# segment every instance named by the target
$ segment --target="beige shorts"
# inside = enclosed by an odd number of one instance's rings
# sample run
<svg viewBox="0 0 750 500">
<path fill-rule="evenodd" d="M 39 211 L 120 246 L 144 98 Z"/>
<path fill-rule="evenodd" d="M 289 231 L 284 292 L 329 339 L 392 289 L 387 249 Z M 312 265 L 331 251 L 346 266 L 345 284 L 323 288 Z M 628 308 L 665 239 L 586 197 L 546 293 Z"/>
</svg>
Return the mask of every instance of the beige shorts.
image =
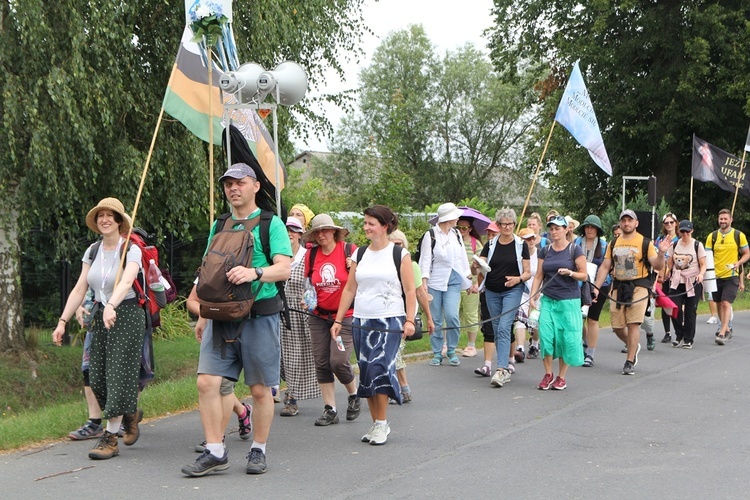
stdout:
<svg viewBox="0 0 750 500">
<path fill-rule="evenodd" d="M 648 298 L 649 289 L 637 286 L 634 290 L 633 295 L 633 304 L 629 306 L 622 305 L 619 309 L 616 303 L 617 297 L 617 290 L 613 290 L 610 295 L 612 300 L 610 301 L 611 323 L 612 328 L 624 328 L 629 324 L 642 324 L 648 304 Z"/>
</svg>

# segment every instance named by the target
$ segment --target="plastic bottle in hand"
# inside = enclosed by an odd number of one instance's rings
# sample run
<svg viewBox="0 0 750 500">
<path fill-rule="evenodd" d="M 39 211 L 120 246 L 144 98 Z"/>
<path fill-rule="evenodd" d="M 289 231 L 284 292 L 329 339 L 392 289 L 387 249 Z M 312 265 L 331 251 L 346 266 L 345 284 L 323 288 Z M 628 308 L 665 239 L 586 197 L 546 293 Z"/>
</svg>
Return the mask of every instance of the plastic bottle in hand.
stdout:
<svg viewBox="0 0 750 500">
<path fill-rule="evenodd" d="M 91 313 L 94 303 L 94 294 L 93 289 L 89 288 L 86 293 L 85 298 L 83 305 L 85 312 L 83 316 L 83 323 L 84 327 L 88 327 L 91 322 Z"/>
<path fill-rule="evenodd" d="M 536 308 L 533 308 L 530 313 L 529 315 L 528 322 L 528 327 L 532 329 L 537 329 L 538 327 L 538 323 L 540 315 L 540 310 Z"/>
<path fill-rule="evenodd" d="M 335 338 L 335 339 L 338 350 L 343 352 L 344 351 L 346 350 L 342 337 L 340 335 Z"/>
<path fill-rule="evenodd" d="M 317 295 L 316 291 L 309 278 L 305 280 L 303 296 L 303 301 L 305 308 L 308 312 L 312 312 L 316 308 L 317 304 Z"/>
<path fill-rule="evenodd" d="M 152 290 L 156 292 L 163 291 L 167 288 L 164 284 L 165 280 L 160 270 L 156 264 L 154 259 L 149 260 L 149 265 L 147 273 L 147 281 L 149 286 Z"/>
</svg>

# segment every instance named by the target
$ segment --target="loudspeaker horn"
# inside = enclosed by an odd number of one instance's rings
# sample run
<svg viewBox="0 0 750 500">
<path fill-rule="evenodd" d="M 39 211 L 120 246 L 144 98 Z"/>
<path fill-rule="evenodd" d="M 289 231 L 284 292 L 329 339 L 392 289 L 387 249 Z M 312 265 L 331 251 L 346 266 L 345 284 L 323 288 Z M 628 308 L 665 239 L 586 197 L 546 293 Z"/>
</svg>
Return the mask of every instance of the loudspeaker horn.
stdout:
<svg viewBox="0 0 750 500">
<path fill-rule="evenodd" d="M 292 61 L 284 61 L 271 71 L 265 71 L 258 76 L 257 86 L 260 91 L 273 95 L 276 99 L 276 91 L 278 87 L 278 103 L 287 106 L 294 105 L 304 98 L 307 90 L 308 82 L 308 78 L 305 70 L 298 64 Z"/>
<path fill-rule="evenodd" d="M 261 103 L 265 98 L 268 93 L 262 92 L 259 96 L 258 80 L 260 75 L 265 72 L 264 68 L 258 64 L 253 62 L 242 64 L 237 70 L 223 73 L 220 79 L 219 85 L 226 93 L 235 94 L 239 102 L 244 103 L 256 102 Z"/>
</svg>

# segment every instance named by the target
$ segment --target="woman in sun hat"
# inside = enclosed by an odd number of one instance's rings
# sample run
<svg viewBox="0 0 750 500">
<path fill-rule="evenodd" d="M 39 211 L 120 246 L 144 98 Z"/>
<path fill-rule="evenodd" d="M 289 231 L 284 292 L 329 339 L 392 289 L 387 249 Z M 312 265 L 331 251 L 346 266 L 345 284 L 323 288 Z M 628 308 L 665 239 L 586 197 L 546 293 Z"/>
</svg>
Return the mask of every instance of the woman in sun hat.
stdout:
<svg viewBox="0 0 750 500">
<path fill-rule="evenodd" d="M 602 262 L 606 253 L 607 243 L 603 237 L 604 232 L 600 218 L 592 214 L 585 218 L 583 223 L 577 231 L 579 235 L 574 242 L 583 250 L 587 264 L 593 264 L 598 269 Z M 583 325 L 583 337 L 585 348 L 583 367 L 593 367 L 595 351 L 598 341 L 600 315 L 609 293 L 611 285 L 611 276 L 608 275 L 598 294 L 599 300 L 592 303 L 589 307 L 586 320 Z M 595 270 L 593 276 L 597 276 Z"/>
<path fill-rule="evenodd" d="M 317 294 L 317 305 L 308 319 L 312 348 L 316 369 L 316 376 L 323 397 L 324 414 L 314 422 L 316 426 L 328 426 L 339 422 L 338 410 L 336 406 L 334 381 L 338 379 L 346 388 L 349 395 L 346 414 L 347 420 L 355 420 L 359 415 L 361 402 L 358 396 L 355 376 L 349 361 L 353 347 L 352 333 L 353 305 L 349 304 L 344 315 L 341 336 L 345 349 L 341 352 L 329 333 L 340 304 L 342 293 L 348 281 L 352 255 L 357 246 L 344 242 L 344 238 L 349 234 L 348 230 L 335 224 L 329 214 L 318 214 L 311 221 L 310 229 L 301 236 L 304 241 L 318 245 L 308 250 L 305 258 L 305 278 L 309 278 Z"/>
<path fill-rule="evenodd" d="M 461 290 L 466 289 L 476 290 L 471 281 L 472 274 L 462 237 L 455 227 L 462 213 L 453 203 L 445 203 L 439 206 L 437 226 L 426 232 L 421 241 L 419 264 L 423 285 L 433 297 L 430 307 L 433 320 L 435 324 L 435 332 L 429 337 L 434 358 L 429 363 L 434 366 L 442 364 L 442 350 L 444 333 L 441 327 L 445 326 L 447 342 L 446 356 L 452 366 L 460 365 L 460 361 L 455 351 L 460 336 L 460 320 L 459 313 Z"/>
<path fill-rule="evenodd" d="M 81 275 L 70 294 L 53 334 L 53 341 L 60 346 L 66 323 L 72 319 L 78 307 L 83 303 L 88 287 L 95 291 L 95 303 L 91 313 L 93 335 L 90 356 L 89 376 L 91 388 L 102 410 L 102 417 L 107 420 L 106 430 L 89 454 L 91 459 L 107 459 L 119 454 L 118 443 L 118 432 L 122 422 L 128 431 L 130 423 L 134 422 L 137 429 L 137 414 L 138 381 L 145 324 L 145 316 L 132 287 L 133 282 L 141 268 L 141 249 L 136 245 L 130 245 L 127 251 L 124 270 L 120 269 L 121 253 L 125 248 L 125 236 L 130 230 L 132 223 L 121 202 L 115 198 L 105 198 L 89 211 L 86 218 L 86 225 L 94 232 L 102 236 L 101 244 L 94 258 L 90 257 L 93 245 L 84 252 Z M 126 433 L 124 440 L 125 444 L 133 444 L 138 437 Z"/>
</svg>

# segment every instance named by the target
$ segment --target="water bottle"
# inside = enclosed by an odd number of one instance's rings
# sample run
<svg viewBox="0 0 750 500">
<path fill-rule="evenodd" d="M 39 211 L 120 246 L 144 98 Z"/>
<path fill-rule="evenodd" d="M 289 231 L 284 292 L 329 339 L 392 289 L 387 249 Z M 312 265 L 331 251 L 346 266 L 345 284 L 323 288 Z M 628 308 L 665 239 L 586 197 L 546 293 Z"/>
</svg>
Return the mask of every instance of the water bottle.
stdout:
<svg viewBox="0 0 750 500">
<path fill-rule="evenodd" d="M 311 313 L 316 308 L 317 304 L 317 294 L 315 288 L 311 283 L 310 279 L 306 278 L 304 286 L 303 301 L 306 311 Z"/>
<path fill-rule="evenodd" d="M 532 329 L 537 329 L 540 315 L 540 310 L 536 308 L 533 308 L 530 313 L 529 315 L 528 322 L 528 327 Z"/>
<path fill-rule="evenodd" d="M 342 338 L 340 335 L 335 338 L 335 339 L 338 350 L 343 352 L 344 350 L 345 352 L 345 346 L 343 342 Z"/>
<path fill-rule="evenodd" d="M 150 288 L 155 292 L 164 291 L 166 288 L 163 283 L 164 278 L 160 270 L 156 264 L 154 259 L 149 260 L 149 266 L 147 272 L 147 281 Z"/>
<path fill-rule="evenodd" d="M 94 303 L 94 294 L 93 289 L 89 288 L 86 293 L 85 298 L 83 305 L 85 312 L 83 316 L 83 321 L 84 327 L 88 327 L 91 322 L 91 313 Z"/>
</svg>

